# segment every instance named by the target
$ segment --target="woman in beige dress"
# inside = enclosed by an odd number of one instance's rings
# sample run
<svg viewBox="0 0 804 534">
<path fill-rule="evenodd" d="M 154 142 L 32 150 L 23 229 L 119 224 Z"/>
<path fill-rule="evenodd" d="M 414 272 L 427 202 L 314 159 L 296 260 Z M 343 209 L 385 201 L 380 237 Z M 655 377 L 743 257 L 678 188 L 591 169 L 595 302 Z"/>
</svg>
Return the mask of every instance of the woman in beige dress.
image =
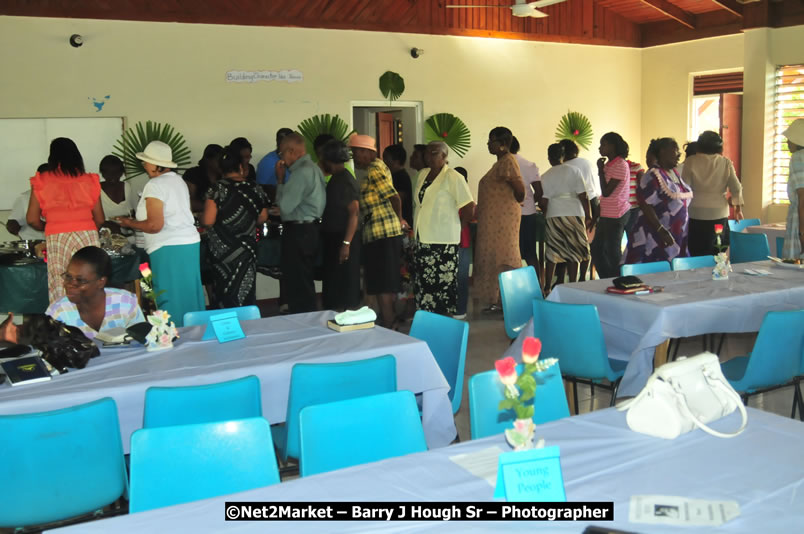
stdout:
<svg viewBox="0 0 804 534">
<path fill-rule="evenodd" d="M 524 198 L 524 188 L 518 164 L 514 156 L 509 151 L 513 136 L 511 131 L 504 127 L 496 127 L 489 132 L 488 151 L 497 157 L 497 161 L 481 180 L 478 187 L 477 234 L 477 246 L 474 261 L 474 271 L 476 295 L 485 307 L 483 311 L 496 311 L 500 309 L 500 298 L 498 280 L 499 273 L 521 267 L 521 259 L 519 249 L 520 204 Z"/>
</svg>

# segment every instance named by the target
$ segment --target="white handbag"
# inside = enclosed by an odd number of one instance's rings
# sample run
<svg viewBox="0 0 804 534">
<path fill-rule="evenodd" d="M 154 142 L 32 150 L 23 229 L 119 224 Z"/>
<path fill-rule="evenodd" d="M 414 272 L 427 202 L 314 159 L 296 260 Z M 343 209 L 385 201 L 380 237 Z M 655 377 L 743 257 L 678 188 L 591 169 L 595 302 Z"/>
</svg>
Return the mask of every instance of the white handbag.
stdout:
<svg viewBox="0 0 804 534">
<path fill-rule="evenodd" d="M 675 361 L 661 366 L 651 375 L 642 391 L 634 398 L 617 406 L 618 410 L 628 410 L 626 419 L 629 427 L 634 431 L 661 438 L 672 439 L 697 427 L 714 436 L 725 438 L 737 436 L 745 429 L 747 422 L 747 413 L 740 397 L 724 377 L 717 355 L 706 352 L 689 358 L 682 357 Z M 733 433 L 724 433 L 711 429 L 707 424 L 733 412 L 737 408 L 742 415 L 742 425 Z"/>
</svg>

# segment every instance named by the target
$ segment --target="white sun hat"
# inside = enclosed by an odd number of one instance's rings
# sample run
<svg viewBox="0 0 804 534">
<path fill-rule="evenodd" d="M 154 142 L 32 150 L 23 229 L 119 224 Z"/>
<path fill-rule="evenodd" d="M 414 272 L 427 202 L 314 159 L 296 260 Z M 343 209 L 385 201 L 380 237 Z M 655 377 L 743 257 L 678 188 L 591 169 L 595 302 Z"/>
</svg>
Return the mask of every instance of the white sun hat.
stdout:
<svg viewBox="0 0 804 534">
<path fill-rule="evenodd" d="M 174 168 L 178 166 L 175 162 L 172 161 L 172 150 L 170 146 L 163 142 L 159 141 L 151 141 L 145 148 L 143 152 L 136 153 L 136 157 L 141 160 L 151 163 L 160 167 L 169 168 Z"/>
</svg>

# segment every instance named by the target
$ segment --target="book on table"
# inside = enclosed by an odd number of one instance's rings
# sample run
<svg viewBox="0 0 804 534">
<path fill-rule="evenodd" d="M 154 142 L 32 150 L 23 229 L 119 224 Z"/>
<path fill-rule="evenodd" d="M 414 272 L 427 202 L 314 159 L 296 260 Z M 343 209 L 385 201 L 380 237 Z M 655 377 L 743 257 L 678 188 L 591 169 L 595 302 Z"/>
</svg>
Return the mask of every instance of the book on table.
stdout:
<svg viewBox="0 0 804 534">
<path fill-rule="evenodd" d="M 11 360 L 1 363 L 2 372 L 6 375 L 6 379 L 13 387 L 22 384 L 28 384 L 50 380 L 51 376 L 46 364 L 40 356 L 30 356 Z"/>
</svg>

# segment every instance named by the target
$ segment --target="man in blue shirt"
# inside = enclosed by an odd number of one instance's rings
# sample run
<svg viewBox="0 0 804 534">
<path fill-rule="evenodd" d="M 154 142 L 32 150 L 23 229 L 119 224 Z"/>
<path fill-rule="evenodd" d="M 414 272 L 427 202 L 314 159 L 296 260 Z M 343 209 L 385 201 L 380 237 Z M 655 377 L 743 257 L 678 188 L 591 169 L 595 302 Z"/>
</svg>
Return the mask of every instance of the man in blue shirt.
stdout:
<svg viewBox="0 0 804 534">
<path fill-rule="evenodd" d="M 276 134 L 276 149 L 270 152 L 263 157 L 258 164 L 257 169 L 257 183 L 260 184 L 268 195 L 270 200 L 274 203 L 275 199 L 277 181 L 275 170 L 276 163 L 280 160 L 278 155 L 279 147 L 281 140 L 287 135 L 293 131 L 288 128 L 280 128 Z M 289 177 L 289 173 L 286 173 L 285 182 Z"/>
</svg>

